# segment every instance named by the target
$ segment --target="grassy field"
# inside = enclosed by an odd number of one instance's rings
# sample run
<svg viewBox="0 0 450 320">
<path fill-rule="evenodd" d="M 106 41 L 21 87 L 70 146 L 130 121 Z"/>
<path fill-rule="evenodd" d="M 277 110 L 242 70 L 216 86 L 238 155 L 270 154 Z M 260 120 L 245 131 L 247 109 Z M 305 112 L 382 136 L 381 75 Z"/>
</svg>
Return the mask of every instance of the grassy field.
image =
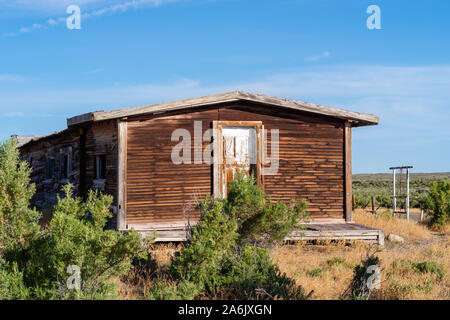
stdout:
<svg viewBox="0 0 450 320">
<path fill-rule="evenodd" d="M 359 174 L 353 175 L 353 192 L 355 196 L 357 207 L 364 208 L 370 205 L 372 196 L 376 196 L 376 206 L 392 208 L 392 196 L 393 190 L 392 174 L 382 174 Z M 442 173 L 411 173 L 410 178 L 410 198 L 423 198 L 429 190 L 430 182 L 444 180 L 450 180 L 450 172 L 446 172 Z M 397 194 L 399 194 L 400 184 L 404 192 L 406 192 L 406 183 L 404 175 L 402 181 L 397 175 Z M 419 200 L 411 200 L 410 207 L 415 208 L 419 207 Z M 403 206 L 402 200 L 398 200 L 397 202 L 400 207 Z"/>
</svg>

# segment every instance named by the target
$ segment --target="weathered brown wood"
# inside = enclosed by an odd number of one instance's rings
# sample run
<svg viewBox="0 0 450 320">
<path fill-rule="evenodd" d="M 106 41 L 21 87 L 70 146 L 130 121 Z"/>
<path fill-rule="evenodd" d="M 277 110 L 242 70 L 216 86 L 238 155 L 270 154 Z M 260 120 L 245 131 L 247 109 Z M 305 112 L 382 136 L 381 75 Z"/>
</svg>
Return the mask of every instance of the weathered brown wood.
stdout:
<svg viewBox="0 0 450 320">
<path fill-rule="evenodd" d="M 66 130 L 44 137 L 38 140 L 32 140 L 20 147 L 22 159 L 28 161 L 31 165 L 32 172 L 30 176 L 31 182 L 36 184 L 36 192 L 32 199 L 32 204 L 40 209 L 54 206 L 63 185 L 69 183 L 73 183 L 73 193 L 78 194 L 80 186 L 80 159 L 81 155 L 80 148 L 80 129 L 66 129 Z M 50 177 L 46 176 L 47 159 L 54 158 L 54 174 Z M 68 178 L 64 175 L 64 156 L 69 153 L 71 166 Z"/>
<path fill-rule="evenodd" d="M 94 120 L 94 113 L 90 112 L 88 113 L 83 114 L 67 119 L 67 125 L 68 127 L 83 123 L 89 122 Z"/>
<path fill-rule="evenodd" d="M 384 232 L 381 230 L 375 229 L 353 223 L 335 223 L 330 220 L 330 221 L 318 223 L 305 223 L 306 230 L 296 230 L 286 237 L 285 240 L 292 241 L 336 240 L 355 240 L 370 241 L 378 243 L 380 245 L 384 245 Z M 182 241 L 186 241 L 186 223 L 173 223 L 175 224 L 155 225 L 142 225 L 138 224 L 129 226 L 145 235 L 151 235 L 156 231 L 156 242 Z"/>
<path fill-rule="evenodd" d="M 309 205 L 309 211 L 313 217 L 327 218 L 344 218 L 344 123 L 336 120 L 328 119 L 319 119 L 293 112 L 277 112 L 261 105 L 239 105 L 207 108 L 196 112 L 191 110 L 181 113 L 166 114 L 158 116 L 151 115 L 128 118 L 128 177 L 127 181 L 128 195 L 128 210 L 127 215 L 128 223 L 144 223 L 168 221 L 183 221 L 183 210 L 189 213 L 193 220 L 199 216 L 193 209 L 192 201 L 196 196 L 200 198 L 215 191 L 213 166 L 207 164 L 173 165 L 170 160 L 171 150 L 176 143 L 170 141 L 172 131 L 178 128 L 187 128 L 193 137 L 194 120 L 202 120 L 204 131 L 214 125 L 214 121 L 261 121 L 268 130 L 267 143 L 268 153 L 271 149 L 270 129 L 280 129 L 279 156 L 280 160 L 279 171 L 276 175 L 264 176 L 264 187 L 267 194 L 274 200 L 290 201 L 292 197 L 298 200 L 306 199 Z M 190 204 L 190 210 L 183 209 Z M 205 147 L 210 142 L 203 142 Z"/>
<path fill-rule="evenodd" d="M 123 230 L 128 229 L 126 224 L 127 224 L 126 214 L 127 204 L 127 190 L 126 186 L 127 182 L 127 121 L 118 120 L 117 126 L 118 132 L 118 148 L 117 181 L 118 181 L 117 185 L 118 189 L 117 194 L 118 211 L 117 216 L 117 226 L 118 230 Z"/>
<path fill-rule="evenodd" d="M 344 137 L 345 141 L 345 217 L 347 222 L 352 222 L 352 165 L 351 160 L 352 162 L 351 143 L 351 124 L 347 122 L 345 124 L 345 133 Z"/>
<path fill-rule="evenodd" d="M 213 176 L 213 194 L 215 198 L 219 198 L 220 196 L 220 168 L 219 163 L 220 155 L 219 157 L 220 152 L 219 149 L 222 144 L 220 136 L 219 129 L 218 121 L 213 121 Z"/>
</svg>

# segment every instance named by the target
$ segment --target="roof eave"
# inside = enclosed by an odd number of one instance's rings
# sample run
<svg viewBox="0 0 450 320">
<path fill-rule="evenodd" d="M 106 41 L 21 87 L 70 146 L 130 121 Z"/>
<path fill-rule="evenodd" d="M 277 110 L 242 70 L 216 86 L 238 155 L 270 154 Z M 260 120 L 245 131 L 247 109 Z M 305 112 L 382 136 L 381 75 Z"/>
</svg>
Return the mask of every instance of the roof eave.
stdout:
<svg viewBox="0 0 450 320">
<path fill-rule="evenodd" d="M 241 101 L 246 101 L 254 103 L 259 103 L 267 105 L 277 106 L 304 112 L 337 118 L 353 122 L 352 126 L 361 126 L 374 125 L 378 124 L 379 120 L 377 116 L 370 114 L 366 114 L 309 103 L 264 95 L 238 91 L 224 93 L 181 100 L 137 107 L 110 111 L 102 111 L 86 113 L 78 116 L 67 119 L 67 123 L 68 127 L 85 123 L 102 121 L 139 115 L 161 113 L 198 107 L 226 103 Z"/>
</svg>

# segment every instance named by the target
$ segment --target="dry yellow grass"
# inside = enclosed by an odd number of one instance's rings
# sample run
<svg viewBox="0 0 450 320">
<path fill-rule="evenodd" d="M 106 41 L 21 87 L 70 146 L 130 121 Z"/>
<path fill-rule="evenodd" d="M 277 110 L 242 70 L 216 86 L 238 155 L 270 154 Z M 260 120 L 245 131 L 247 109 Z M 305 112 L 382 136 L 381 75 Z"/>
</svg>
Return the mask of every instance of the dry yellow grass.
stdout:
<svg viewBox="0 0 450 320">
<path fill-rule="evenodd" d="M 393 233 L 408 239 L 404 244 L 395 244 L 387 241 L 385 247 L 377 255 L 380 259 L 382 283 L 380 290 L 375 290 L 372 295 L 372 299 L 435 299 L 450 300 L 450 292 L 449 268 L 450 264 L 450 233 L 433 233 L 424 226 L 413 221 L 409 222 L 403 219 L 390 219 L 382 215 L 375 217 L 370 214 L 358 211 L 354 215 L 354 219 L 357 223 L 385 230 L 386 235 Z M 315 244 L 298 243 L 294 245 L 282 245 L 271 250 L 272 259 L 278 264 L 281 270 L 291 277 L 308 292 L 314 290 L 313 299 L 339 299 L 350 284 L 353 277 L 353 269 L 366 257 L 367 251 L 372 245 L 364 242 L 355 242 L 351 243 L 323 241 Z M 145 268 L 134 268 L 120 287 L 120 295 L 122 299 L 140 299 L 152 285 L 150 278 L 145 272 Z M 150 249 L 150 253 L 156 264 L 156 270 L 160 275 L 164 273 L 171 261 L 173 254 L 181 249 L 181 245 L 167 244 L 155 244 Z M 435 263 L 437 270 L 429 272 L 422 272 L 414 268 L 414 264 L 423 262 Z"/>
<path fill-rule="evenodd" d="M 435 235 L 424 226 L 412 221 L 409 222 L 403 219 L 388 219 L 382 216 L 377 217 L 358 211 L 353 218 L 357 223 L 381 229 L 387 234 L 392 233 L 402 236 L 408 241 L 403 244 L 394 244 L 387 241 L 385 247 L 377 255 L 380 259 L 381 274 L 382 280 L 381 289 L 373 292 L 372 299 L 450 299 L 450 283 L 448 274 L 450 262 L 450 234 Z M 279 264 L 281 271 L 285 272 L 308 291 L 314 290 L 313 299 L 339 299 L 351 282 L 353 275 L 353 270 L 356 265 L 361 264 L 361 260 L 366 257 L 367 251 L 371 245 L 361 242 L 349 244 L 328 242 L 317 245 L 310 245 L 302 243 L 281 246 L 272 251 L 272 258 Z M 424 262 L 434 264 L 438 268 L 434 271 L 428 272 L 420 272 L 413 264 Z"/>
<path fill-rule="evenodd" d="M 387 210 L 375 216 L 375 215 L 361 209 L 358 209 L 354 211 L 353 219 L 355 223 L 379 229 L 384 230 L 386 236 L 392 233 L 403 237 L 408 240 L 413 241 L 431 239 L 432 235 L 425 225 L 416 222 L 411 220 L 410 221 L 400 218 L 393 218 L 390 212 Z"/>
<path fill-rule="evenodd" d="M 181 250 L 182 244 L 177 245 L 172 243 L 165 244 L 165 243 L 150 245 L 149 251 L 151 259 L 149 260 L 155 264 L 150 266 L 146 265 L 138 266 L 132 269 L 122 280 L 119 284 L 119 297 L 122 299 L 133 300 L 142 298 L 150 289 L 153 284 L 152 275 L 157 274 L 163 276 L 167 269 L 175 253 L 176 252 Z"/>
</svg>

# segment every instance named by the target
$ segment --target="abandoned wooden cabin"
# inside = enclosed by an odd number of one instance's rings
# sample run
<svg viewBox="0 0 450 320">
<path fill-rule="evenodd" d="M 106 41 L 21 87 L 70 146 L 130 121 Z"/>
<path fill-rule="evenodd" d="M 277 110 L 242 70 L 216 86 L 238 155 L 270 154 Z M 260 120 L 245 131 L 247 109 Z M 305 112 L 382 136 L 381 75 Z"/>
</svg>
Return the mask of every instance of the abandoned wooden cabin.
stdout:
<svg viewBox="0 0 450 320">
<path fill-rule="evenodd" d="M 115 217 L 111 226 L 120 230 L 134 229 L 143 233 L 157 231 L 159 241 L 184 241 L 187 222 L 192 224 L 200 218 L 193 205 L 194 197 L 200 198 L 210 194 L 220 197 L 226 195 L 227 183 L 238 169 L 254 173 L 264 192 L 274 200 L 306 199 L 313 222 L 308 223 L 308 230 L 302 234 L 292 234 L 288 239 L 344 238 L 383 241 L 382 231 L 356 225 L 352 221 L 351 128 L 361 126 L 376 125 L 379 117 L 314 104 L 238 91 L 146 106 L 110 111 L 96 111 L 67 119 L 67 129 L 47 136 L 20 138 L 22 156 L 32 166 L 32 182 L 36 183 L 37 191 L 33 200 L 35 205 L 40 208 L 54 205 L 62 185 L 71 182 L 77 194 L 84 196 L 90 188 L 98 189 L 113 196 Z"/>
</svg>

